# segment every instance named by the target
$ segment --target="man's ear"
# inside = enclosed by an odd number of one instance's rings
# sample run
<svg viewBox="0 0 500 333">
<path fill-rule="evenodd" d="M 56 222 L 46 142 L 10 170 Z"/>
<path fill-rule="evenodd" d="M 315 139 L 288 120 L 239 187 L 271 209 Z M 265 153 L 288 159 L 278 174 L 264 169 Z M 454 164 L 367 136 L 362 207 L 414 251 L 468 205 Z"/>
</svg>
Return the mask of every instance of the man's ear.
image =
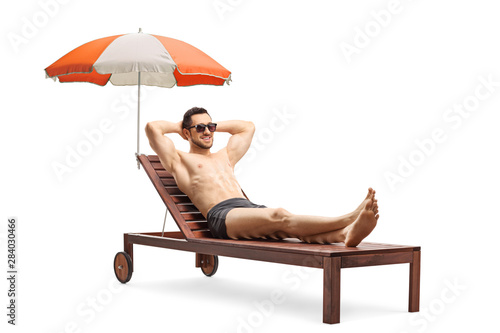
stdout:
<svg viewBox="0 0 500 333">
<path fill-rule="evenodd" d="M 190 135 L 190 131 L 188 129 L 184 128 L 182 130 L 182 135 L 183 133 L 182 137 L 186 140 L 189 141 Z"/>
</svg>

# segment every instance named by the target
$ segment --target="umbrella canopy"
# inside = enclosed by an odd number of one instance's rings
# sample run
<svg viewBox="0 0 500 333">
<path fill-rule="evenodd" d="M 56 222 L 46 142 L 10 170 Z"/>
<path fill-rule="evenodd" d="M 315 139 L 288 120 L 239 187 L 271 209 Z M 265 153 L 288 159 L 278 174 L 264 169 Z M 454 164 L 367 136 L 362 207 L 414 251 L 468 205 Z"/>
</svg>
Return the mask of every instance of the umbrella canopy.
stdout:
<svg viewBox="0 0 500 333">
<path fill-rule="evenodd" d="M 58 78 L 60 82 L 89 82 L 104 86 L 109 81 L 114 85 L 135 85 L 139 84 L 171 88 L 175 85 L 182 86 L 188 86 L 201 84 L 220 85 L 230 81 L 230 72 L 202 51 L 184 42 L 171 38 L 139 32 L 139 33 L 119 35 L 98 39 L 87 43 L 73 50 L 45 69 L 46 76 L 54 79 Z M 139 71 L 141 74 L 139 83 Z"/>
<path fill-rule="evenodd" d="M 163 87 L 202 85 L 222 85 L 231 81 L 231 73 L 213 59 L 200 50 L 185 42 L 171 38 L 143 33 L 139 29 L 139 33 L 118 35 L 98 39 L 84 44 L 68 53 L 45 69 L 46 77 L 63 82 L 89 82 L 103 86 L 110 82 L 114 85 L 138 85 L 137 151 L 135 155 L 139 155 L 140 99 L 140 85 L 156 86 Z"/>
</svg>

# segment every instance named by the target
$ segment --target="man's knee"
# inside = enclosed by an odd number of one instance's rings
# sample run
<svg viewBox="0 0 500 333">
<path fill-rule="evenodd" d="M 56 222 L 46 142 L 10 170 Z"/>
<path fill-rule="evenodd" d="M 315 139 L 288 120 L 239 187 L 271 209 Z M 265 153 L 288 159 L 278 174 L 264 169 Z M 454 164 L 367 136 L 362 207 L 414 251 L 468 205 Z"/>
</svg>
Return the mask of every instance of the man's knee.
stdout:
<svg viewBox="0 0 500 333">
<path fill-rule="evenodd" d="M 278 223 L 285 224 L 289 222 L 289 218 L 293 215 L 285 209 L 283 208 L 276 208 L 274 209 L 273 210 L 271 216 L 272 221 Z"/>
</svg>

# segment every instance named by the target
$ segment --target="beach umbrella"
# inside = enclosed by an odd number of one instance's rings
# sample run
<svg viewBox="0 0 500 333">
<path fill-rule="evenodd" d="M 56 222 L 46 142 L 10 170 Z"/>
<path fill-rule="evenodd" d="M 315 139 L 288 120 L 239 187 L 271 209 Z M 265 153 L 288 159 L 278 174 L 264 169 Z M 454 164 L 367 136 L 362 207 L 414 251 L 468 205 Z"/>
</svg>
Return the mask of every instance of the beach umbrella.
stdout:
<svg viewBox="0 0 500 333">
<path fill-rule="evenodd" d="M 138 85 L 137 141 L 136 157 L 139 153 L 140 99 L 140 85 L 164 87 L 202 85 L 222 85 L 231 81 L 231 73 L 221 65 L 202 51 L 191 45 L 176 39 L 143 33 L 140 28 L 138 33 L 117 35 L 98 39 L 82 45 L 71 51 L 56 61 L 45 69 L 46 77 L 63 82 L 88 82 L 103 86 L 110 82 L 114 85 L 122 86 L 129 85 Z"/>
</svg>

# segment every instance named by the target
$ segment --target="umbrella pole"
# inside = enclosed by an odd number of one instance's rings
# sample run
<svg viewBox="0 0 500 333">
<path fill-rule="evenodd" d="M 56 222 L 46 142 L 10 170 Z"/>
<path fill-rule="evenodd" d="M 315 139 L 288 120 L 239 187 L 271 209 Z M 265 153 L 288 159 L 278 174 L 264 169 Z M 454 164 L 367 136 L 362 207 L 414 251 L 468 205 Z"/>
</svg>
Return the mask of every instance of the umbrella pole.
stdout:
<svg viewBox="0 0 500 333">
<path fill-rule="evenodd" d="M 141 84 L 140 79 L 140 72 L 138 72 L 138 107 L 137 126 L 137 150 L 136 154 L 137 164 L 138 169 L 140 169 L 140 163 L 138 158 L 139 154 L 139 140 L 140 134 L 139 136 L 140 118 L 140 88 Z"/>
</svg>

